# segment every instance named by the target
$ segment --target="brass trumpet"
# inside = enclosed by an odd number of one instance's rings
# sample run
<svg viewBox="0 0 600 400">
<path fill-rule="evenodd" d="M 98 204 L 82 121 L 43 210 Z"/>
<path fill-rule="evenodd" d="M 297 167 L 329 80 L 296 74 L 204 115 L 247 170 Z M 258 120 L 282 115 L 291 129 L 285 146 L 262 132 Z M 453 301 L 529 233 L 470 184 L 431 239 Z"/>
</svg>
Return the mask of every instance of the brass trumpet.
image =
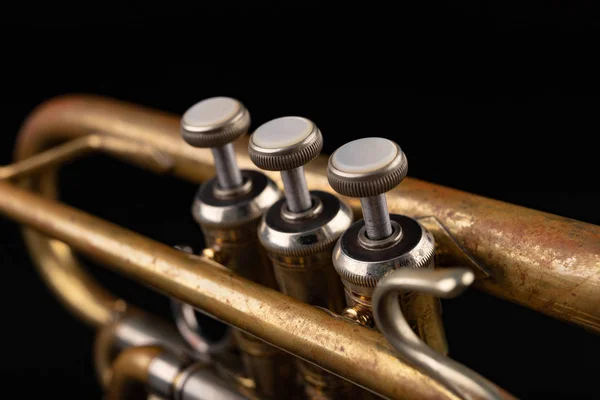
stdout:
<svg viewBox="0 0 600 400">
<path fill-rule="evenodd" d="M 596 333 L 600 332 L 600 227 L 402 176 L 402 150 L 393 150 L 394 167 L 376 174 L 358 172 L 320 153 L 318 128 L 304 120 L 301 131 L 308 131 L 290 150 L 283 143 L 273 147 L 244 135 L 250 125 L 242 104 L 227 119 L 203 131 L 203 112 L 189 119 L 119 101 L 91 96 L 66 96 L 49 101 L 31 113 L 17 138 L 14 164 L 0 168 L 0 212 L 23 226 L 23 235 L 39 274 L 69 311 L 98 330 L 94 364 L 110 400 L 150 395 L 160 399 L 281 398 L 302 386 L 301 397 L 319 399 L 380 397 L 394 399 L 508 399 L 514 396 L 446 356 L 445 336 L 436 313 L 437 298 L 458 296 L 468 285 Z M 209 244 L 200 255 L 168 246 L 58 202 L 56 176 L 61 163 L 95 152 L 104 153 L 153 171 L 221 189 L 216 195 L 198 193 L 193 212 Z M 182 325 L 174 326 L 126 303 L 98 284 L 77 261 L 75 251 L 98 261 L 107 267 L 172 298 Z M 305 246 L 316 245 L 314 253 L 292 252 L 272 235 L 289 228 L 276 218 L 311 218 L 334 203 L 331 218 L 315 228 L 310 242 L 307 235 L 287 235 Z M 197 309 L 233 327 L 231 339 L 217 346 L 205 342 L 188 316 Z M 344 249 L 343 235 L 354 229 L 362 244 L 392 267 L 385 269 L 361 259 L 349 241 Z M 414 235 L 420 255 L 385 257 L 385 250 Z M 210 204 L 235 204 L 236 196 L 246 196 L 244 212 L 233 212 L 231 218 Z M 305 288 L 322 274 L 332 291 Z M 363 268 L 372 280 L 363 285 L 349 273 Z M 279 203 L 271 224 L 264 216 Z M 243 173 L 227 170 L 234 163 Z M 397 242 L 382 242 L 397 235 Z"/>
</svg>

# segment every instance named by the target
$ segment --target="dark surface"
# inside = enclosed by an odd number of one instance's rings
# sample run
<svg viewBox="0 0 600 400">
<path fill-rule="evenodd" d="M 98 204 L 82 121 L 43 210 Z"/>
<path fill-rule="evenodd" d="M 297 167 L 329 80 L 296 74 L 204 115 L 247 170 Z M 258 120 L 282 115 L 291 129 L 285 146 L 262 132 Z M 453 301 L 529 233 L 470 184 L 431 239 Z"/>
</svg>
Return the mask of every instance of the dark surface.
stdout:
<svg viewBox="0 0 600 400">
<path fill-rule="evenodd" d="M 340 202 L 335 196 L 329 193 L 315 190 L 311 192 L 311 196 L 320 199 L 323 208 L 317 217 L 299 221 L 290 221 L 282 217 L 282 207 L 287 207 L 285 198 L 281 199 L 272 205 L 267 212 L 265 220 L 267 226 L 279 232 L 290 233 L 299 233 L 305 231 L 311 231 L 327 225 L 337 215 L 340 210 Z M 318 239 L 315 236 L 315 241 Z M 313 208 L 315 203 L 313 202 Z"/>
<path fill-rule="evenodd" d="M 385 136 L 398 142 L 409 159 L 409 176 L 600 225 L 597 145 L 600 98 L 597 83 L 598 70 L 591 57 L 597 47 L 589 28 L 595 14 L 587 3 L 531 2 L 518 9 L 506 3 L 456 2 L 417 14 L 395 14 L 392 26 L 372 20 L 375 26 L 395 27 L 412 21 L 410 37 L 395 33 L 390 38 L 397 42 L 374 57 L 353 56 L 370 64 L 371 69 L 355 68 L 353 60 L 338 67 L 320 60 L 289 73 L 285 66 L 299 64 L 280 59 L 261 69 L 254 58 L 222 64 L 156 64 L 157 59 L 174 59 L 182 54 L 153 43 L 149 59 L 127 59 L 128 51 L 99 52 L 110 46 L 103 41 L 78 45 L 80 29 L 65 31 L 56 42 L 47 31 L 35 31 L 36 47 L 7 40 L 16 53 L 4 55 L 0 164 L 11 162 L 14 139 L 22 120 L 41 102 L 61 94 L 77 92 L 105 95 L 180 114 L 199 99 L 219 95 L 238 97 L 250 110 L 253 127 L 282 115 L 299 115 L 312 119 L 323 132 L 325 154 L 350 140 L 366 136 Z M 459 298 L 442 302 L 451 356 L 523 399 L 598 398 L 599 337 L 513 304 L 507 303 L 470 289 Z M 3 360 L 0 370 L 0 383 L 26 393 L 42 393 L 59 398 L 99 399 L 101 394 L 92 367 L 93 332 L 65 311 L 35 273 L 15 223 L 0 217 L 0 264 L 4 271 L 0 293 L 3 306 L 2 330 Z M 191 218 L 190 207 L 197 187 L 169 177 L 158 177 L 112 159 L 98 156 L 76 162 L 61 174 L 61 196 L 67 203 L 171 245 L 186 243 L 201 248 L 200 231 Z M 121 297 L 166 316 L 169 310 L 168 301 L 148 289 L 94 266 L 91 271 Z M 440 55 L 421 39 L 421 33 L 435 41 L 449 40 L 446 49 L 453 51 L 455 43 L 447 35 L 455 30 L 479 41 L 474 47 L 475 59 L 457 75 L 450 68 L 463 57 Z M 422 48 L 439 58 L 418 75 L 402 69 L 411 58 L 402 58 L 405 42 Z M 332 71 L 334 79 L 302 80 L 303 72 Z M 150 44 L 140 34 L 135 41 L 123 43 L 130 50 Z M 108 28 L 87 27 L 104 35 L 119 35 Z M 367 27 L 365 16 L 355 28 L 360 32 Z M 266 7 L 256 15 L 279 15 Z M 291 24 L 309 21 L 300 17 L 285 20 Z M 107 8 L 89 17 L 114 13 Z M 494 40 L 480 37 L 484 33 L 495 33 Z M 96 55 L 91 61 L 83 58 L 86 52 Z M 19 30 L 7 33 L 7 38 L 23 33 Z M 484 59 L 482 54 L 488 51 L 494 56 Z M 510 40 L 498 46 L 497 38 Z M 164 10 L 164 17 L 173 17 L 169 10 Z M 52 21 L 59 25 L 67 16 Z"/>
<path fill-rule="evenodd" d="M 242 173 L 244 183 L 251 179 L 252 183 L 252 186 L 249 192 L 246 193 L 242 196 L 229 199 L 219 198 L 215 196 L 213 188 L 218 184 L 216 178 L 206 182 L 207 184 L 201 186 L 197 193 L 198 201 L 214 207 L 225 207 L 235 205 L 242 202 L 249 203 L 263 192 L 267 186 L 268 182 L 267 178 L 262 174 L 252 170 L 243 170 Z"/>
<path fill-rule="evenodd" d="M 418 244 L 423 243 L 432 242 L 425 239 L 421 241 L 423 237 L 423 230 L 416 220 L 403 215 L 393 214 L 390 219 L 395 222 L 401 227 L 402 233 L 402 240 L 387 248 L 374 251 L 365 248 L 359 241 L 359 232 L 365 225 L 364 220 L 354 222 L 341 237 L 341 245 L 344 253 L 357 260 L 366 261 L 378 261 L 385 262 L 399 257 L 412 251 Z M 431 249 L 431 246 L 427 248 Z"/>
</svg>

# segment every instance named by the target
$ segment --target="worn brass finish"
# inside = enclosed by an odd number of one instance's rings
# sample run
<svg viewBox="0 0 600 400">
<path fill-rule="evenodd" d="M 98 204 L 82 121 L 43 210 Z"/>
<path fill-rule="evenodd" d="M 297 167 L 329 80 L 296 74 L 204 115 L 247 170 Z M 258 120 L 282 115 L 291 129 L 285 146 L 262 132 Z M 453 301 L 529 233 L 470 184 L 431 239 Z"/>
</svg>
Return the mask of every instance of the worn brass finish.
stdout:
<svg viewBox="0 0 600 400">
<path fill-rule="evenodd" d="M 250 373 L 256 391 L 259 396 L 275 399 L 286 398 L 291 398 L 294 394 L 299 392 L 299 387 L 295 386 L 296 380 L 296 371 L 294 359 L 290 357 L 288 353 L 283 352 L 279 349 L 272 346 L 251 335 L 239 330 L 234 330 L 233 335 L 237 345 L 240 349 L 245 370 Z"/>
<path fill-rule="evenodd" d="M 65 205 L 39 196 L 5 182 L 0 182 L 0 213 L 36 231 L 67 243 L 76 250 L 102 263 L 122 275 L 204 311 L 212 316 L 339 376 L 386 397 L 393 399 L 458 399 L 450 392 L 438 383 L 397 358 L 394 350 L 378 332 L 358 325 L 343 318 L 337 318 L 324 311 L 238 276 L 221 265 L 202 257 L 191 255 Z"/>
<path fill-rule="evenodd" d="M 439 299 L 422 293 L 409 292 L 401 295 L 399 301 L 407 320 L 415 333 L 429 346 L 441 354 L 448 355 L 448 346 L 444 330 L 443 322 L 441 316 L 441 305 Z M 348 305 L 348 309 L 344 312 L 346 316 L 356 320 L 357 322 L 366 323 L 369 327 L 372 323 L 372 298 L 355 294 L 346 289 L 346 296 Z"/>
<path fill-rule="evenodd" d="M 256 234 L 258 221 L 252 221 L 239 227 L 227 229 L 223 229 L 201 226 L 208 247 L 217 250 L 219 262 L 237 274 L 267 287 L 276 288 L 275 279 L 268 256 L 260 244 Z M 238 348 L 242 351 L 241 355 L 248 378 L 252 379 L 257 392 L 268 398 L 275 399 L 285 397 L 289 392 L 295 380 L 294 360 L 287 354 L 261 341 L 238 330 L 233 330 L 233 337 Z"/>
<path fill-rule="evenodd" d="M 442 318 L 441 302 L 438 298 L 420 293 L 409 292 L 400 296 L 400 301 L 401 307 L 404 311 L 406 318 L 414 332 L 429 346 L 433 349 L 442 354 L 447 355 L 449 351 Z"/>
<path fill-rule="evenodd" d="M 325 308 L 336 313 L 341 313 L 344 308 L 344 293 L 342 284 L 332 265 L 330 252 L 324 252 L 303 256 L 288 256 L 277 254 L 269 254 L 274 266 L 279 288 L 282 292 L 303 302 Z"/>
<path fill-rule="evenodd" d="M 207 248 L 212 249 L 216 254 L 215 261 L 219 262 L 237 274 L 245 278 L 261 284 L 267 287 L 276 288 L 276 280 L 274 274 L 269 258 L 259 242 L 256 234 L 257 230 L 258 221 L 254 221 L 235 228 L 224 229 L 213 227 L 201 226 L 201 228 Z"/>
<path fill-rule="evenodd" d="M 344 302 L 343 287 L 336 273 L 331 261 L 331 249 L 319 253 L 302 256 L 287 256 L 276 254 L 269 255 L 272 260 L 280 290 L 284 293 L 305 303 L 325 308 L 338 314 L 343 311 Z M 358 388 L 312 364 L 299 360 L 298 368 L 303 377 L 305 390 L 307 397 L 313 400 L 327 400 L 357 398 L 365 398 L 365 394 L 359 394 Z"/>
<path fill-rule="evenodd" d="M 253 379 L 247 377 L 244 370 L 243 361 L 230 352 L 225 353 L 216 354 L 215 361 L 215 369 L 219 376 L 228 382 L 232 382 L 237 388 L 240 393 L 253 400 L 259 400 L 259 398 L 256 394 L 255 383 Z"/>
<path fill-rule="evenodd" d="M 600 302 L 596 301 L 600 281 L 600 227 L 590 224 L 518 206 L 407 177 L 399 187 L 386 194 L 390 213 L 399 213 L 414 217 L 435 217 L 457 245 L 451 249 L 439 248 L 446 259 L 465 258 L 461 250 L 490 274 L 478 277 L 475 287 L 498 297 L 515 302 L 564 321 L 579 325 L 600 334 Z M 131 161 L 136 158 L 136 146 L 145 145 L 171 160 L 168 172 L 193 182 L 200 182 L 212 178 L 215 172 L 210 150 L 192 148 L 180 139 L 178 116 L 114 100 L 91 96 L 66 96 L 44 103 L 27 119 L 17 140 L 15 157 L 17 161 L 26 159 L 57 143 L 93 134 L 124 139 L 123 146 L 130 146 Z M 66 245 L 24 228 L 26 240 L 39 271 L 49 285 L 66 306 L 87 322 L 96 325 L 105 323 L 122 304 L 83 271 Z M 305 166 L 309 189 L 332 192 L 325 175 L 328 157 L 320 156 Z M 56 197 L 55 175 L 51 168 L 21 183 L 49 197 Z M 248 140 L 243 137 L 234 143 L 240 168 L 257 169 L 247 155 Z M 345 199 L 351 204 L 356 215 L 360 216 L 360 205 L 357 199 Z M 281 185 L 279 172 L 264 172 Z M 436 242 L 445 243 L 436 236 Z"/>
<path fill-rule="evenodd" d="M 312 400 L 326 400 L 359 399 L 364 400 L 371 399 L 372 395 L 363 389 L 353 385 L 345 380 L 324 371 L 320 368 L 310 363 L 299 361 L 298 368 L 303 378 L 304 384 L 304 398 Z"/>
</svg>

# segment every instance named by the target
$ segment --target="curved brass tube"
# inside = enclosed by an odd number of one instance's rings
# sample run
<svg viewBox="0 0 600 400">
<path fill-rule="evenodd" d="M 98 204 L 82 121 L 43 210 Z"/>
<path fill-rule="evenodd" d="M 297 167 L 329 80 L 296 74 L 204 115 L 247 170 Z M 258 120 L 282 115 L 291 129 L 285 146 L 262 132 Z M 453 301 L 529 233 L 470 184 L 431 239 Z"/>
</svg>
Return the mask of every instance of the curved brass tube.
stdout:
<svg viewBox="0 0 600 400">
<path fill-rule="evenodd" d="M 171 161 L 160 160 L 162 153 L 157 150 L 160 146 L 150 146 L 144 141 L 137 141 L 135 135 L 130 138 L 134 141 L 124 141 L 128 135 L 106 136 L 105 126 L 94 124 L 94 118 L 83 117 L 81 106 L 100 106 L 96 99 L 81 97 L 65 97 L 46 103 L 33 112 L 23 125 L 18 137 L 14 157 L 16 161 L 23 161 L 61 142 L 93 135 L 86 141 L 90 148 L 105 151 L 124 160 L 133 161 L 139 160 L 138 165 L 148 167 L 156 172 L 164 172 L 159 168 L 153 168 L 153 163 L 144 162 L 139 155 L 149 148 L 154 150 L 158 163 L 162 162 L 167 164 Z M 99 284 L 80 265 L 69 247 L 64 244 L 25 227 L 23 234 L 35 266 L 42 277 L 64 306 L 85 322 L 96 327 L 107 324 L 128 307 L 123 300 L 117 298 Z M 57 198 L 57 177 L 56 168 L 52 167 L 39 171 L 38 175 L 17 179 L 20 185 L 50 198 Z M 136 131 L 135 127 L 125 123 L 114 113 L 115 118 L 114 122 L 125 130 Z M 114 108 L 101 107 L 96 110 L 107 120 Z M 173 123 L 174 118 L 162 118 L 157 112 L 152 120 L 157 122 L 162 119 Z M 141 122 L 134 117 L 131 121 L 137 124 L 143 129 Z M 129 107 L 130 112 L 138 112 L 137 107 Z M 94 131 L 100 132 L 97 136 Z"/>
<path fill-rule="evenodd" d="M 107 400 L 121 400 L 144 399 L 144 386 L 148 381 L 148 373 L 149 367 L 153 360 L 163 352 L 162 348 L 155 346 L 146 346 L 142 347 L 133 347 L 125 350 L 118 355 L 111 368 L 111 377 L 106 396 Z"/>
<path fill-rule="evenodd" d="M 93 352 L 94 356 L 94 365 L 97 376 L 100 383 L 103 388 L 107 388 L 109 386 L 111 379 L 113 359 L 116 353 L 115 350 L 115 331 L 118 325 L 117 323 L 110 323 L 99 329 L 95 339 Z"/>
<path fill-rule="evenodd" d="M 386 195 L 390 211 L 416 217 L 435 217 L 468 254 L 491 273 L 491 278 L 476 280 L 475 287 L 504 299 L 518 303 L 559 319 L 582 326 L 595 333 L 600 333 L 600 303 L 596 300 L 600 287 L 600 227 L 566 218 L 521 207 L 410 178 L 406 178 L 400 186 Z M 210 150 L 193 148 L 180 139 L 178 116 L 114 100 L 93 96 L 65 96 L 50 101 L 37 108 L 24 124 L 17 141 L 15 159 L 23 160 L 57 143 L 94 133 L 126 139 L 152 147 L 172 158 L 172 174 L 197 183 L 214 176 L 214 168 Z M 116 299 L 93 281 L 75 261 L 68 247 L 24 228 L 25 238 L 40 272 L 49 285 L 68 307 L 84 320 L 94 324 L 106 323 L 114 309 Z M 305 167 L 309 188 L 331 192 L 325 174 L 327 158 L 324 154 Z M 56 197 L 55 177 L 53 171 L 46 171 L 37 178 L 22 180 L 22 184 L 49 197 Z M 235 142 L 240 168 L 257 169 L 247 156 L 247 137 Z M 356 213 L 360 216 L 360 207 L 357 199 L 347 199 Z M 266 172 L 279 183 L 278 173 Z"/>
<path fill-rule="evenodd" d="M 93 325 L 102 325 L 109 322 L 114 314 L 119 314 L 127 308 L 125 302 L 117 300 L 97 285 L 78 265 L 69 248 L 59 241 L 47 239 L 37 233 L 26 229 L 24 233 L 26 242 L 32 250 L 31 254 L 41 274 L 54 292 L 68 308 L 85 321 Z M 31 182 L 36 178 L 29 178 L 36 173 L 46 174 L 46 180 L 37 180 L 40 193 L 52 196 L 56 191 L 53 182 L 56 176 L 52 171 L 64 162 L 85 156 L 93 152 L 104 152 L 159 173 L 170 169 L 170 159 L 144 143 L 127 141 L 123 138 L 90 134 L 31 156 L 9 166 L 0 167 L 0 179 L 19 179 Z"/>
</svg>

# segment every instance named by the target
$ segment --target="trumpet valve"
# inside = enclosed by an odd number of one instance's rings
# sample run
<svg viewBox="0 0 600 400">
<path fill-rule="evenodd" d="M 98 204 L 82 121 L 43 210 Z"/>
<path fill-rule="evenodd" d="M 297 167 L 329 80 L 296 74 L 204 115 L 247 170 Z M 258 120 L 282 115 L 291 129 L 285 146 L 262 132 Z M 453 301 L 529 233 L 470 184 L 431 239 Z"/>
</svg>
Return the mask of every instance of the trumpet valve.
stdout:
<svg viewBox="0 0 600 400">
<path fill-rule="evenodd" d="M 349 306 L 371 309 L 371 298 L 376 285 L 385 275 L 398 268 L 434 268 L 435 241 L 431 233 L 415 220 L 403 215 L 389 214 L 385 193 L 399 185 L 407 173 L 408 165 L 406 156 L 397 144 L 385 138 L 365 138 L 350 142 L 336 150 L 329 159 L 327 175 L 330 184 L 334 190 L 344 196 L 360 198 L 363 215 L 363 219 L 355 222 L 339 239 L 333 251 L 333 263 L 345 287 L 346 298 Z M 400 300 L 412 328 L 430 345 L 444 354 L 447 350 L 446 341 L 441 319 L 441 310 L 438 299 L 414 293 L 405 293 Z"/>
<path fill-rule="evenodd" d="M 283 117 L 268 122 L 257 128 L 251 136 L 249 144 L 250 159 L 260 168 L 280 172 L 284 188 L 284 197 L 277 202 L 265 213 L 258 230 L 260 241 L 267 251 L 272 262 L 279 290 L 298 300 L 339 313 L 344 309 L 344 290 L 332 264 L 331 254 L 336 241 L 352 223 L 352 209 L 332 194 L 321 191 L 308 191 L 303 166 L 319 155 L 323 144 L 322 133 L 312 121 L 299 117 Z M 350 394 L 354 388 L 345 381 L 311 364 L 298 360 L 298 369 L 302 375 L 307 399 L 337 399 L 359 397 Z"/>
<path fill-rule="evenodd" d="M 319 155 L 323 142 L 322 134 L 315 124 L 306 118 L 296 117 L 282 117 L 268 122 L 257 128 L 251 136 L 249 143 L 249 154 L 252 161 L 260 168 L 280 172 L 284 187 L 284 197 L 274 204 L 266 213 L 259 226 L 259 237 L 262 244 L 266 249 L 274 265 L 278 286 L 281 291 L 297 299 L 313 305 L 323 307 L 335 312 L 341 312 L 343 305 L 343 288 L 332 265 L 331 254 L 336 241 L 352 222 L 352 212 L 349 206 L 342 202 L 334 195 L 320 191 L 308 191 L 303 166 Z"/>
</svg>

